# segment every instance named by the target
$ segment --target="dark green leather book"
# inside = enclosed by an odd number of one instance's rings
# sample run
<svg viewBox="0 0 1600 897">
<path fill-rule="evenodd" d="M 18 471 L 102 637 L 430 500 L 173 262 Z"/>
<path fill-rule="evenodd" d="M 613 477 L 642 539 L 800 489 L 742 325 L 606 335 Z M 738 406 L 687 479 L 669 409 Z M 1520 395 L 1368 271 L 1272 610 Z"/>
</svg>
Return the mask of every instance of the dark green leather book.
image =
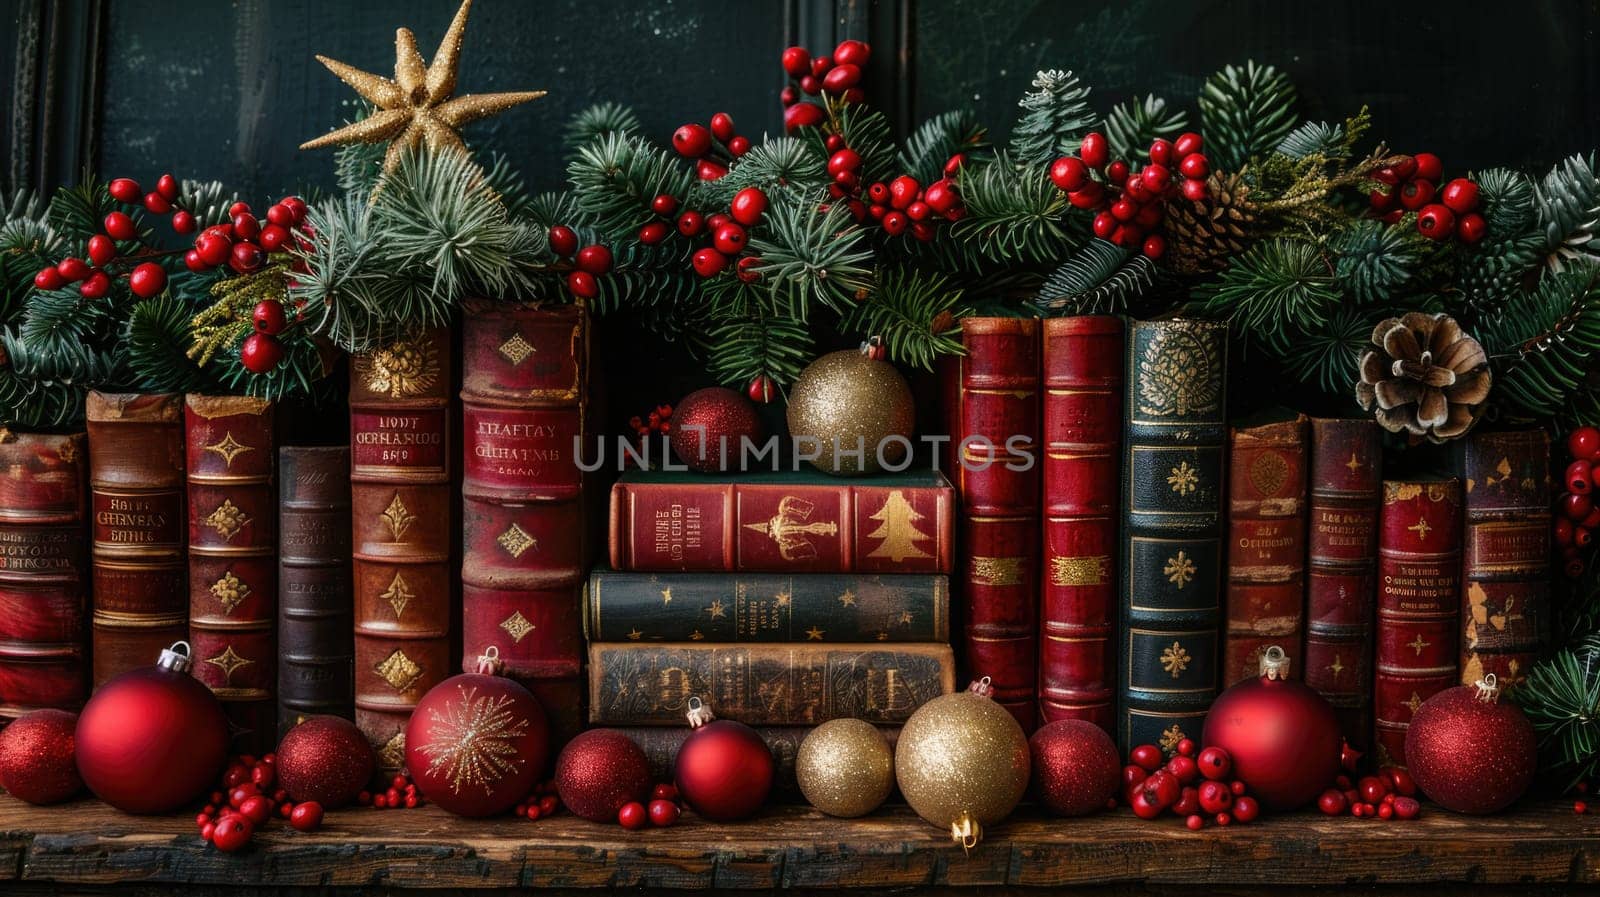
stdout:
<svg viewBox="0 0 1600 897">
<path fill-rule="evenodd" d="M 584 615 L 586 635 L 592 641 L 804 642 L 826 638 L 830 642 L 948 642 L 949 584 L 944 575 L 922 575 L 694 573 L 671 574 L 618 571 L 602 568 L 591 573 L 586 588 Z"/>
<path fill-rule="evenodd" d="M 1130 328 L 1127 361 L 1123 487 L 1120 684 L 1117 736 L 1123 747 L 1147 743 L 1158 744 L 1170 754 L 1182 738 L 1199 740 L 1202 721 L 1216 693 L 1221 586 L 1225 554 L 1222 543 L 1226 432 L 1225 428 L 1227 324 L 1185 319 L 1134 322 Z"/>
</svg>

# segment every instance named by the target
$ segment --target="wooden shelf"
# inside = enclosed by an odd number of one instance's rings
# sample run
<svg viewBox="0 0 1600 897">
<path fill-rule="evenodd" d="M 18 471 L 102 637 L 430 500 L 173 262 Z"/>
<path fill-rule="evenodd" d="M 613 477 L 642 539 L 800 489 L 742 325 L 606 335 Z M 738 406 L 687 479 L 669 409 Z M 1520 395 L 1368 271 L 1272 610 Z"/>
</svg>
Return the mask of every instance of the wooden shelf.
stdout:
<svg viewBox="0 0 1600 897">
<path fill-rule="evenodd" d="M 969 856 L 903 807 L 887 809 L 863 820 L 835 820 L 805 808 L 776 808 L 745 824 L 709 825 L 689 815 L 675 828 L 629 833 L 616 826 L 586 823 L 566 813 L 539 822 L 458 819 L 432 807 L 408 811 L 346 810 L 329 814 L 320 832 L 302 835 L 275 821 L 244 852 L 224 855 L 199 842 L 190 816 L 131 817 L 92 801 L 38 809 L 0 795 L 0 894 L 103 892 L 110 885 L 126 891 L 169 892 L 182 883 L 184 895 L 337 886 L 366 890 L 644 887 L 669 889 L 998 888 L 1099 885 L 1090 892 L 1241 893 L 1269 885 L 1319 885 L 1366 894 L 1385 885 L 1410 894 L 1426 883 L 1510 885 L 1509 892 L 1571 893 L 1600 885 L 1600 819 L 1573 815 L 1570 802 L 1535 802 L 1506 815 L 1484 818 L 1458 816 L 1428 806 L 1422 819 L 1407 823 L 1295 814 L 1192 834 L 1174 819 L 1143 823 L 1124 810 L 1077 820 L 1048 819 L 1029 807 L 993 831 Z"/>
</svg>

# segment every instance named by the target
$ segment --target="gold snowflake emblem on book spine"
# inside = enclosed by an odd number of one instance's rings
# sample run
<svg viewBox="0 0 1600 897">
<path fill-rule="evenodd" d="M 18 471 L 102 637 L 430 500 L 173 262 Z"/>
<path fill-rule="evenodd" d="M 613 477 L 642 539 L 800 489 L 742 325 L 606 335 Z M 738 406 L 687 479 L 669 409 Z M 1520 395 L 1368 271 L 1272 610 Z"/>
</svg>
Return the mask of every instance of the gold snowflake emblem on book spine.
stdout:
<svg viewBox="0 0 1600 897">
<path fill-rule="evenodd" d="M 497 347 L 497 352 L 513 366 L 519 365 L 536 351 L 534 346 L 527 341 L 519 332 L 515 332 Z"/>
<path fill-rule="evenodd" d="M 421 746 L 420 751 L 427 758 L 429 776 L 443 776 L 455 795 L 468 788 L 482 788 L 486 796 L 500 779 L 516 773 L 524 762 L 518 751 L 517 741 L 527 733 L 529 721 L 514 714 L 512 698 L 507 695 L 479 696 L 477 686 L 459 685 L 458 700 L 444 702 L 443 708 L 429 708 L 431 741 Z"/>
<path fill-rule="evenodd" d="M 231 683 L 231 677 L 238 669 L 255 662 L 236 653 L 230 643 L 222 653 L 214 657 L 206 659 L 206 663 L 216 666 L 223 672 L 225 683 Z"/>
<path fill-rule="evenodd" d="M 391 502 L 379 516 L 381 521 L 391 533 L 391 541 L 401 541 L 411 525 L 416 519 L 415 515 L 411 513 L 402 500 L 400 494 L 396 492 Z"/>
<path fill-rule="evenodd" d="M 1160 657 L 1160 662 L 1164 670 L 1170 674 L 1173 679 L 1177 679 L 1187 668 L 1192 658 L 1185 648 L 1179 642 L 1175 641 L 1172 645 L 1164 649 Z"/>
<path fill-rule="evenodd" d="M 205 518 L 205 523 L 213 528 L 225 541 L 230 540 L 247 525 L 251 522 L 249 517 L 240 509 L 232 503 L 230 499 L 225 499 L 223 503 Z"/>
<path fill-rule="evenodd" d="M 424 672 L 423 668 L 407 657 L 402 650 L 396 649 L 374 668 L 378 675 L 398 693 L 402 693 L 410 689 L 422 676 Z"/>
<path fill-rule="evenodd" d="M 226 431 L 224 438 L 213 444 L 204 446 L 205 451 L 216 453 L 223 459 L 227 468 L 231 468 L 231 463 L 238 455 L 255 450 L 252 446 L 237 441 L 230 431 Z"/>
<path fill-rule="evenodd" d="M 515 643 L 519 643 L 527 635 L 534 630 L 535 626 L 522 615 L 519 610 L 514 613 L 499 624 L 500 628 L 507 632 L 513 639 Z"/>
<path fill-rule="evenodd" d="M 537 545 L 537 540 L 530 535 L 514 521 L 508 528 L 497 537 L 498 544 L 514 558 L 519 558 L 526 550 Z"/>
<path fill-rule="evenodd" d="M 1197 567 L 1184 551 L 1180 550 L 1175 556 L 1168 559 L 1162 571 L 1169 581 L 1175 584 L 1177 588 L 1182 589 L 1194 578 L 1197 572 Z"/>
<path fill-rule="evenodd" d="M 238 578 L 233 571 L 229 570 L 209 587 L 209 591 L 224 608 L 225 613 L 230 614 L 244 601 L 252 594 L 250 587 Z"/>
<path fill-rule="evenodd" d="M 1199 482 L 1198 470 L 1192 466 L 1185 460 L 1178 465 L 1170 469 L 1168 478 L 1166 480 L 1173 492 L 1182 495 L 1189 495 L 1195 491 Z"/>
</svg>

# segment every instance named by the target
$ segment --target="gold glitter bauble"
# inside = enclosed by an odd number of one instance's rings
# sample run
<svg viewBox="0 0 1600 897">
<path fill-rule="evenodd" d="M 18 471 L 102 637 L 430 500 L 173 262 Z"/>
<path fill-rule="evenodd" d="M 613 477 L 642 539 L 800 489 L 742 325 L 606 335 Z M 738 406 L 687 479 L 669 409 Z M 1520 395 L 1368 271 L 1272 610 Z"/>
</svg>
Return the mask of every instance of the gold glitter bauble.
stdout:
<svg viewBox="0 0 1600 897">
<path fill-rule="evenodd" d="M 1004 708 L 986 696 L 969 691 L 940 696 L 920 707 L 905 724 L 895 747 L 896 777 L 902 794 L 913 809 L 928 822 L 951 831 L 953 839 L 970 848 L 981 836 L 982 827 L 999 822 L 1011 813 L 1024 794 L 1029 783 L 1031 759 L 1028 741 L 1019 723 Z"/>
<path fill-rule="evenodd" d="M 853 475 L 877 471 L 885 464 L 897 468 L 903 465 L 910 452 L 915 419 L 914 399 L 904 377 L 889 363 L 872 359 L 859 350 L 844 350 L 823 355 L 803 371 L 790 392 L 787 416 L 790 433 L 796 440 L 815 439 L 818 457 L 810 463 L 827 473 Z M 798 450 L 806 454 L 813 448 L 809 443 L 798 444 Z M 853 454 L 859 446 L 862 456 Z"/>
<path fill-rule="evenodd" d="M 836 719 L 818 726 L 803 740 L 796 758 L 796 772 L 800 789 L 809 803 L 826 814 L 841 817 L 857 817 L 869 813 L 881 805 L 891 792 L 895 781 L 893 753 L 884 734 L 875 726 L 859 719 Z"/>
</svg>

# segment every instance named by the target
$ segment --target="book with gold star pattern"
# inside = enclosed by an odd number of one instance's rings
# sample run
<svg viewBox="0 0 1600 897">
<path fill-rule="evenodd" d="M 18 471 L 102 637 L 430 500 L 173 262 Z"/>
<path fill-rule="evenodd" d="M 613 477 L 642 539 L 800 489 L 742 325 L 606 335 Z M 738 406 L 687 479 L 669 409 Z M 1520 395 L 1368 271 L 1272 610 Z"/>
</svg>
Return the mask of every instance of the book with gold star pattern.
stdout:
<svg viewBox="0 0 1600 897">
<path fill-rule="evenodd" d="M 771 642 L 943 642 L 949 639 L 949 582 L 944 575 L 640 573 L 600 568 L 590 575 L 585 592 L 584 623 L 587 636 L 594 641 Z"/>
</svg>

